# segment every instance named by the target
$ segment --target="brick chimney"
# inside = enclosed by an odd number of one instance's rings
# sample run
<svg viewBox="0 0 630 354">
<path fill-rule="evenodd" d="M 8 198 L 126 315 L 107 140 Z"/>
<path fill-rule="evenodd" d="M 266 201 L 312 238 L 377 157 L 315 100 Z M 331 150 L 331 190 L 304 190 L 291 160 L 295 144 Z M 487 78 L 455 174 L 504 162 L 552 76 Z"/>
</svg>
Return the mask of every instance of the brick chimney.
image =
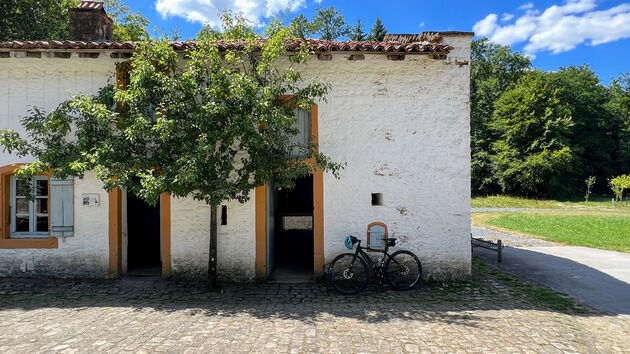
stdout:
<svg viewBox="0 0 630 354">
<path fill-rule="evenodd" d="M 69 34 L 70 40 L 79 41 L 111 41 L 113 38 L 113 21 L 106 13 L 103 2 L 97 1 L 82 1 L 77 7 L 69 10 Z"/>
</svg>

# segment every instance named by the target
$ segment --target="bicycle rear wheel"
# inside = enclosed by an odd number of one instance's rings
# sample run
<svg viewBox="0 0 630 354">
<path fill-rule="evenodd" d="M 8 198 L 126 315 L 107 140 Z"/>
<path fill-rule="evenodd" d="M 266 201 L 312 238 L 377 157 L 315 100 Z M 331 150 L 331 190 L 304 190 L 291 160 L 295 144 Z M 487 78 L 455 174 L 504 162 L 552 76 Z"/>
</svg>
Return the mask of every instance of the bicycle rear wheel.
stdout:
<svg viewBox="0 0 630 354">
<path fill-rule="evenodd" d="M 328 271 L 328 279 L 333 288 L 342 293 L 349 295 L 358 293 L 366 287 L 368 280 L 369 273 L 368 268 L 364 260 L 357 256 L 355 260 L 355 254 L 349 253 L 345 253 L 338 256 L 330 263 Z"/>
<path fill-rule="evenodd" d="M 405 250 L 401 250 L 393 253 L 387 260 L 385 266 L 385 276 L 389 283 L 397 290 L 409 290 L 416 286 L 421 278 L 422 272 L 421 264 L 416 255 L 409 251 Z"/>
</svg>

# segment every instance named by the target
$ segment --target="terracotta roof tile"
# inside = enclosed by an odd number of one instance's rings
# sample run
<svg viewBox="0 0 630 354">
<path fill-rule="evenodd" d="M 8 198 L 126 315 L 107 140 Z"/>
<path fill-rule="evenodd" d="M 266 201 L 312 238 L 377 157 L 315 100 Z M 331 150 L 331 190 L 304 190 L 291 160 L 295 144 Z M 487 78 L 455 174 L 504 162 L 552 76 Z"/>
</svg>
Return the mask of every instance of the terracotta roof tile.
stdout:
<svg viewBox="0 0 630 354">
<path fill-rule="evenodd" d="M 104 6 L 103 2 L 99 1 L 81 1 L 81 2 L 76 8 L 87 10 L 104 10 Z"/>
<path fill-rule="evenodd" d="M 451 46 L 439 43 L 424 41 L 425 42 L 404 43 L 395 41 L 381 42 L 343 42 L 312 39 L 305 42 L 312 47 L 315 52 L 375 52 L 408 53 L 445 54 L 453 50 Z M 86 41 L 1 41 L 0 49 L 54 49 L 77 50 L 88 49 L 111 50 L 134 50 L 138 42 Z M 215 42 L 221 51 L 243 49 L 247 43 L 243 41 L 229 41 L 219 40 Z M 168 42 L 176 50 L 181 51 L 193 48 L 198 42 L 192 41 Z M 304 40 L 295 39 L 286 41 L 286 51 L 296 51 L 304 44 Z M 265 39 L 261 39 L 260 44 L 264 43 Z"/>
</svg>

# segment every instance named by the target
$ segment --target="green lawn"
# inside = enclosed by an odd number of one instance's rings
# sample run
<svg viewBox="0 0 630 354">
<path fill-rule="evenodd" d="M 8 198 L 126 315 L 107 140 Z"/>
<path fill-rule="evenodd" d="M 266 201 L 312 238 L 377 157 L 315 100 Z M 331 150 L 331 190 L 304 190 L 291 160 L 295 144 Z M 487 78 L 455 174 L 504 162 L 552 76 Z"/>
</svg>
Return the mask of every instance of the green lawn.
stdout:
<svg viewBox="0 0 630 354">
<path fill-rule="evenodd" d="M 473 214 L 473 224 L 493 228 L 514 231 L 546 240 L 572 245 L 590 247 L 625 252 L 630 252 L 630 213 L 624 212 L 577 211 L 521 212 L 509 212 L 477 213 Z"/>
<path fill-rule="evenodd" d="M 558 200 L 540 200 L 506 196 L 498 196 L 476 197 L 472 197 L 472 207 L 485 208 L 532 208 L 555 209 L 580 208 L 580 209 L 597 208 L 612 208 L 611 197 L 600 195 L 592 195 L 588 204 L 582 199 L 568 200 L 564 201 Z M 616 203 L 616 209 L 626 209 L 630 210 L 630 207 L 626 206 L 625 203 Z"/>
</svg>

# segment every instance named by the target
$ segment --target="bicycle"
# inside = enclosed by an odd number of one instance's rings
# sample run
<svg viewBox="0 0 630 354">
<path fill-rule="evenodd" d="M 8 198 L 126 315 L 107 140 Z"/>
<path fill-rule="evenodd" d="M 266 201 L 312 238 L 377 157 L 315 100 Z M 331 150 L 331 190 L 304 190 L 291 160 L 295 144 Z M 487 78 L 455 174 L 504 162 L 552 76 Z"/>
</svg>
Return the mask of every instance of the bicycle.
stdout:
<svg viewBox="0 0 630 354">
<path fill-rule="evenodd" d="M 339 255 L 330 263 L 328 271 L 328 279 L 333 288 L 344 294 L 351 295 L 356 294 L 366 287 L 370 277 L 370 269 L 382 284 L 384 278 L 395 290 L 409 290 L 415 287 L 421 278 L 422 270 L 421 263 L 415 254 L 406 250 L 399 250 L 390 255 L 388 251 L 389 247 L 394 247 L 397 239 L 393 238 L 383 239 L 385 246 L 384 250 L 377 250 L 383 253 L 376 262 L 363 250 L 372 250 L 361 246 L 361 240 L 351 235 L 346 238 L 346 247 L 352 249 L 357 244 L 355 253 L 344 253 Z"/>
</svg>

